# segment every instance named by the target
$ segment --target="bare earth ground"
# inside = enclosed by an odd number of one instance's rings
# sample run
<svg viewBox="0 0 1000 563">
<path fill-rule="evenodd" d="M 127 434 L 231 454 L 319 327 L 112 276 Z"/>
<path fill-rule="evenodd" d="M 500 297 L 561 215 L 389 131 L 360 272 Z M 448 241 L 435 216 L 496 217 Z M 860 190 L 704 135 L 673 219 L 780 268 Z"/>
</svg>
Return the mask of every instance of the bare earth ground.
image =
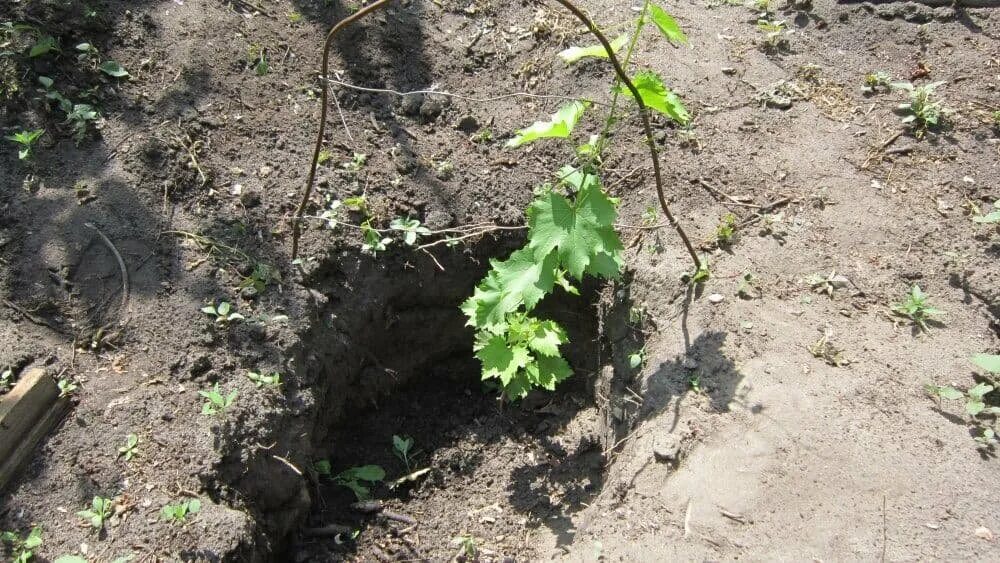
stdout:
<svg viewBox="0 0 1000 563">
<path fill-rule="evenodd" d="M 99 15 L 89 19 L 76 1 L 4 4 L 0 21 L 28 21 L 60 39 L 65 54 L 21 63 L 21 91 L 0 106 L 0 133 L 28 126 L 47 130 L 34 165 L 21 165 L 11 144 L 0 155 L 1 368 L 45 367 L 53 376 L 78 380 L 74 409 L 0 501 L 0 529 L 44 528 L 43 560 L 74 552 L 100 562 L 123 556 L 169 560 L 446 560 L 458 553 L 451 538 L 471 533 L 485 560 L 963 560 L 1000 560 L 997 460 L 977 453 L 957 402 L 940 411 L 922 390 L 925 383 L 973 385 L 971 354 L 998 350 L 998 233 L 969 220 L 967 204 L 987 208 L 997 197 L 998 141 L 988 115 L 1000 106 L 1000 15 L 988 9 L 930 8 L 910 3 L 852 4 L 818 1 L 809 9 L 777 11 L 793 30 L 786 52 L 764 53 L 753 10 L 720 2 L 663 2 L 690 36 L 690 47 L 674 48 L 648 30 L 633 63 L 659 70 L 696 116 L 691 135 L 657 124 L 675 211 L 697 241 L 708 241 L 728 210 L 745 222 L 730 250 L 711 253 L 713 278 L 695 293 L 680 281 L 688 260 L 671 232 L 627 231 L 629 281 L 558 298 L 546 306 L 570 328 L 575 376 L 562 390 L 503 407 L 481 389 L 458 307 L 493 258 L 516 248 L 519 235 L 488 238 L 462 250 L 435 249 L 435 259 L 399 247 L 373 258 L 360 252 L 356 230 L 329 231 L 317 220 L 304 233 L 302 270 L 290 265 L 288 220 L 304 182 L 318 110 L 316 69 L 322 36 L 349 9 L 335 1 L 249 2 L 190 1 L 90 2 Z M 483 221 L 519 225 L 532 188 L 566 162 L 566 149 L 554 141 L 516 152 L 502 148 L 511 131 L 553 112 L 559 102 L 518 98 L 484 104 L 430 96 L 423 100 L 335 89 L 344 118 L 333 108 L 316 203 L 363 193 L 380 219 L 410 214 L 437 228 Z M 413 1 L 376 15 L 335 45 L 332 65 L 346 82 L 401 91 L 431 88 L 481 97 L 517 90 L 608 99 L 609 68 L 597 61 L 566 69 L 554 55 L 566 45 L 592 43 L 567 15 L 544 3 Z M 390 452 L 391 436 L 413 435 L 423 480 L 374 495 L 412 523 L 351 510 L 352 494 L 308 469 L 325 458 L 335 471 L 375 462 L 395 478 L 407 470 Z M 906 81 L 923 65 L 951 113 L 944 129 L 914 140 L 891 110 L 905 98 L 897 92 L 861 95 L 862 76 L 877 69 Z M 618 129 L 606 183 L 622 201 L 622 224 L 638 225 L 655 195 L 633 116 Z M 90 88 L 104 118 L 99 130 L 76 147 L 58 112 L 34 93 L 39 74 L 76 101 Z M 923 335 L 888 311 L 917 282 L 946 314 Z M 77 63 L 71 47 L 84 40 L 126 67 L 132 79 L 113 81 Z M 96 535 L 76 515 L 96 494 L 116 499 L 116 517 Z M 614 34 L 629 24 L 635 2 L 581 2 Z M 216 384 L 239 392 L 235 406 L 223 417 L 202 416 L 198 391 Z M 204 508 L 183 527 L 160 520 L 160 506 L 197 496 Z M 238 286 L 259 262 L 274 265 L 282 275 L 257 294 Z M 780 203 L 781 220 L 767 233 L 752 208 L 707 190 L 699 180 L 745 204 Z M 217 326 L 198 309 L 223 298 L 248 319 Z M 831 297 L 813 292 L 805 278 L 835 271 L 851 281 Z M 830 366 L 807 349 L 826 333 L 848 365 Z M 281 390 L 256 389 L 247 370 L 280 371 Z M 88 222 L 110 238 L 129 268 L 127 300 L 115 256 Z M 332 523 L 362 531 L 358 537 L 317 537 L 314 529 Z M 116 452 L 131 432 L 140 437 L 139 457 L 127 463 Z M 736 294 L 747 271 L 761 282 L 750 300 Z M 644 346 L 648 358 L 640 372 L 628 370 L 626 356 Z M 271 69 L 260 77 L 248 52 L 263 49 Z M 368 155 L 359 172 L 345 169 L 356 151 Z M 495 134 L 489 143 L 469 141 L 484 126 Z M 579 138 L 601 125 L 595 111 Z M 767 94 L 784 84 L 788 104 Z M 628 322 L 632 308 L 646 311 L 640 324 Z M 82 180 L 95 199 L 73 189 Z"/>
</svg>

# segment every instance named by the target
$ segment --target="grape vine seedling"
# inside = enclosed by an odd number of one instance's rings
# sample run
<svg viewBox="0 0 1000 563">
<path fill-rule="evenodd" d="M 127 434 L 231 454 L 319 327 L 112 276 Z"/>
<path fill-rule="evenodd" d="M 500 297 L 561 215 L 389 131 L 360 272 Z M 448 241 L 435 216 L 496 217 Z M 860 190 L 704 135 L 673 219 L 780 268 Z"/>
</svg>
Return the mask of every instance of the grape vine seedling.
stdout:
<svg viewBox="0 0 1000 563">
<path fill-rule="evenodd" d="M 139 440 L 138 436 L 133 433 L 127 436 L 125 444 L 118 448 L 119 455 L 124 457 L 125 461 L 130 461 L 139 454 L 138 448 Z"/>
<path fill-rule="evenodd" d="M 237 396 L 237 391 L 232 391 L 226 395 L 222 394 L 218 382 L 213 387 L 213 388 L 207 391 L 198 391 L 199 395 L 205 398 L 206 400 L 201 411 L 203 415 L 213 415 L 224 414 L 233 404 Z"/>
<path fill-rule="evenodd" d="M 42 528 L 39 526 L 35 526 L 23 540 L 17 532 L 7 531 L 3 531 L 0 535 L 0 543 L 11 557 L 10 561 L 13 563 L 27 563 L 34 557 L 34 551 L 42 545 Z"/>
<path fill-rule="evenodd" d="M 623 121 L 616 111 L 622 98 L 633 100 L 638 108 L 653 171 L 658 202 L 668 224 L 674 228 L 696 267 L 690 278 L 696 284 L 709 278 L 708 264 L 697 253 L 680 224 L 674 218 L 668 206 L 658 150 L 651 124 L 651 110 L 683 126 L 692 119 L 678 96 L 666 86 L 662 78 L 651 69 L 640 69 L 631 76 L 625 72 L 645 23 L 652 22 L 662 36 L 675 45 L 688 41 L 675 20 L 652 0 L 644 0 L 633 31 L 611 43 L 585 13 L 568 0 L 557 0 L 599 40 L 600 48 L 582 47 L 561 53 L 567 65 L 585 59 L 607 59 L 615 70 L 610 110 L 600 134 L 591 136 L 585 144 L 571 143 L 572 161 L 560 169 L 556 183 L 544 183 L 534 191 L 535 197 L 526 210 L 528 233 L 526 245 L 503 260 L 492 259 L 490 271 L 461 307 L 475 331 L 473 350 L 482 364 L 482 379 L 497 380 L 507 400 L 522 399 L 534 387 L 550 390 L 573 373 L 558 348 L 569 340 L 565 330 L 554 321 L 537 318 L 531 314 L 540 301 L 558 287 L 571 294 L 580 294 L 575 285 L 588 277 L 618 280 L 624 267 L 623 246 L 615 228 L 619 200 L 606 194 L 601 181 L 603 154 L 613 126 Z M 568 139 L 593 103 L 578 98 L 561 105 L 551 117 L 516 131 L 506 144 L 508 149 L 547 139 Z M 324 141 L 329 85 L 323 82 L 319 126 L 310 169 L 292 224 L 291 255 L 296 260 L 302 220 L 309 203 Z M 378 0 L 339 22 L 327 35 L 321 75 L 329 75 L 328 52 L 337 33 L 346 26 L 388 4 L 388 0 Z M 392 241 L 374 226 L 368 213 L 360 226 L 363 250 L 373 255 L 386 249 Z M 392 229 L 404 231 L 404 242 L 413 245 L 422 233 L 417 223 L 397 221 Z M 333 209 L 320 217 L 335 226 Z M 617 57 L 618 50 L 625 50 L 624 65 Z M 449 246 L 457 240 L 444 236 Z"/>
<path fill-rule="evenodd" d="M 200 511 L 201 505 L 200 500 L 196 499 L 192 499 L 183 502 L 172 504 L 168 504 L 162 507 L 160 513 L 162 519 L 175 524 L 183 524 L 187 522 L 187 517 L 196 514 Z"/>
<path fill-rule="evenodd" d="M 941 310 L 931 307 L 928 301 L 928 297 L 921 289 L 918 285 L 914 284 L 904 301 L 892 305 L 891 310 L 897 315 L 908 318 L 918 327 L 925 332 L 928 331 L 927 323 L 932 317 L 937 316 L 943 313 Z"/>
<path fill-rule="evenodd" d="M 367 466 L 353 467 L 348 469 L 334 476 L 334 481 L 339 484 L 351 490 L 355 495 L 358 501 L 368 500 L 371 496 L 371 492 L 369 487 L 376 483 L 383 481 L 385 477 L 385 472 L 379 465 L 365 465 Z"/>
<path fill-rule="evenodd" d="M 45 132 L 42 128 L 37 130 L 23 130 L 3 138 L 14 143 L 19 146 L 18 153 L 19 160 L 30 160 L 34 154 L 34 146 Z"/>
<path fill-rule="evenodd" d="M 79 511 L 75 514 L 88 521 L 94 529 L 99 530 L 103 528 L 107 519 L 112 515 L 113 509 L 112 499 L 95 496 L 92 501 L 90 509 Z"/>
</svg>

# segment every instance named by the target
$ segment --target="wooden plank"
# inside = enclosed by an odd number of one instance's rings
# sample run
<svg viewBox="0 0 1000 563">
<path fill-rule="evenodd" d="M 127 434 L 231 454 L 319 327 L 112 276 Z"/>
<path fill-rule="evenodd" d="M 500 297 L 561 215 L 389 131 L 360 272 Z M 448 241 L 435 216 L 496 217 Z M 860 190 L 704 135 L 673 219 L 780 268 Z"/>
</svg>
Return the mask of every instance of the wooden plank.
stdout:
<svg viewBox="0 0 1000 563">
<path fill-rule="evenodd" d="M 10 480 L 28 459 L 39 442 L 64 415 L 68 409 L 69 403 L 68 398 L 59 399 L 58 385 L 41 369 L 32 369 L 20 377 L 14 388 L 0 399 L 0 490 L 4 489 Z"/>
</svg>

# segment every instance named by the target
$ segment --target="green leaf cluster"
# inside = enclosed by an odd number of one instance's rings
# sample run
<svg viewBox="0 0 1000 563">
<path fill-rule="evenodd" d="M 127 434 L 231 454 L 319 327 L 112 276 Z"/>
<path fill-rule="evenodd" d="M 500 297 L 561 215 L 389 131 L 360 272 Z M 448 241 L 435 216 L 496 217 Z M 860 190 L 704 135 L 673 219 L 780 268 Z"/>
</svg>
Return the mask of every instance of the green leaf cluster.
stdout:
<svg viewBox="0 0 1000 563">
<path fill-rule="evenodd" d="M 9 531 L 0 532 L 0 544 L 4 544 L 8 546 L 13 556 L 12 563 L 28 563 L 32 558 L 34 554 L 34 550 L 38 548 L 42 545 L 42 528 L 36 525 L 23 540 L 17 533 Z"/>
<path fill-rule="evenodd" d="M 104 527 L 105 521 L 112 515 L 113 507 L 112 499 L 96 496 L 92 499 L 91 508 L 76 512 L 77 515 L 88 521 L 93 528 L 99 530 Z"/>
<path fill-rule="evenodd" d="M 197 499 L 190 500 L 173 504 L 167 504 L 161 508 L 160 515 L 163 520 L 177 524 L 182 524 L 186 523 L 188 515 L 193 515 L 199 512 L 201 507 L 201 502 Z"/>
<path fill-rule="evenodd" d="M 621 242 L 613 227 L 617 214 L 617 201 L 605 194 L 596 175 L 589 173 L 572 180 L 563 179 L 577 188 L 575 197 L 568 197 L 550 188 L 537 196 L 527 210 L 529 230 L 528 243 L 505 260 L 491 260 L 491 269 L 462 308 L 469 320 L 467 324 L 477 329 L 474 349 L 483 366 L 482 379 L 498 379 L 507 397 L 512 400 L 523 398 L 533 386 L 550 390 L 573 373 L 559 351 L 559 346 L 567 342 L 566 332 L 555 321 L 539 319 L 528 314 L 557 285 L 576 292 L 567 277 L 580 281 L 587 275 L 605 278 L 617 278 L 623 266 Z"/>
</svg>

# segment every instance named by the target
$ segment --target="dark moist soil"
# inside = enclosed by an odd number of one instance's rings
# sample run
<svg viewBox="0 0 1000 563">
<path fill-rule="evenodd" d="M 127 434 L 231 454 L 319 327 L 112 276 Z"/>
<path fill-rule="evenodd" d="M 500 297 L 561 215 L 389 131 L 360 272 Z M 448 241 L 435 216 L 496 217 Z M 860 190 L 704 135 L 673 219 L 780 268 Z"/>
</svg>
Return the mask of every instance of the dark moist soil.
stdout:
<svg viewBox="0 0 1000 563">
<path fill-rule="evenodd" d="M 577 373 L 557 393 L 535 393 L 518 405 L 502 404 L 481 382 L 459 306 L 494 259 L 521 245 L 519 231 L 425 254 L 397 245 L 375 257 L 361 252 L 358 230 L 315 220 L 333 201 L 364 194 L 377 226 L 408 215 L 435 229 L 486 222 L 517 227 L 534 188 L 568 161 L 564 144 L 545 141 L 515 152 L 502 147 L 513 131 L 556 111 L 559 100 L 513 97 L 483 103 L 437 95 L 407 96 L 334 88 L 327 139 L 298 264 L 291 262 L 289 223 L 305 181 L 317 124 L 319 47 L 330 25 L 357 7 L 346 1 L 42 0 L 0 5 L 0 22 L 27 22 L 57 39 L 62 52 L 29 59 L 33 36 L 17 36 L 0 59 L 0 137 L 28 128 L 46 129 L 33 162 L 21 163 L 11 143 L 0 149 L 0 371 L 42 367 L 55 378 L 75 380 L 74 409 L 0 498 L 0 529 L 26 534 L 36 524 L 44 529 L 39 561 L 74 553 L 96 562 L 116 559 L 208 561 L 445 560 L 458 554 L 455 537 L 471 536 L 483 560 L 899 559 L 992 560 L 997 550 L 995 452 L 976 453 L 960 406 L 935 409 L 922 390 L 926 383 L 971 387 L 977 380 L 968 356 L 1000 348 L 996 229 L 972 224 L 968 214 L 997 200 L 998 17 L 994 10 L 923 6 L 912 2 L 771 2 L 791 31 L 786 49 L 762 50 L 757 11 L 728 2 L 664 3 L 690 35 L 691 47 L 671 47 L 648 25 L 634 60 L 661 73 L 695 116 L 687 132 L 654 117 L 674 211 L 712 262 L 713 277 L 697 292 L 684 291 L 688 259 L 670 231 L 622 230 L 629 270 L 624 281 L 552 298 L 543 308 L 571 331 L 567 355 Z M 564 67 L 557 52 L 593 41 L 553 3 L 402 0 L 341 35 L 332 50 L 332 76 L 363 87 L 404 91 L 432 88 L 483 98 L 516 91 L 609 100 L 610 70 L 599 60 Z M 621 200 L 621 224 L 640 226 L 656 203 L 636 115 L 622 119 L 605 166 L 608 190 Z M 945 126 L 918 139 L 895 112 L 900 92 L 860 93 L 863 76 L 877 69 L 918 84 L 944 79 Z M 411 483 L 373 489 L 376 504 L 353 509 L 354 494 L 312 470 L 324 458 L 335 472 L 376 463 L 394 480 L 408 470 L 392 453 L 392 435 L 413 437 L 416 469 L 430 469 Z M 917 282 L 947 314 L 928 336 L 887 312 Z M 38 92 L 40 75 L 73 102 L 92 104 L 102 116 L 77 143 L 62 111 Z M 630 25 L 635 1 L 581 1 L 611 35 Z M 114 499 L 115 514 L 99 533 L 75 516 L 98 495 Z M 73 51 L 83 41 L 130 71 L 129 79 L 107 77 Z M 200 392 L 216 385 L 239 396 L 223 416 L 203 416 Z M 202 511 L 183 526 L 161 521 L 161 506 L 201 498 Z M 818 295 L 806 280 L 835 270 L 851 281 L 833 296 Z M 713 243 L 717 224 L 727 212 L 739 217 L 737 239 L 725 250 Z M 199 309 L 226 300 L 247 320 L 218 324 Z M 256 388 L 247 372 L 281 373 L 280 389 Z M 808 352 L 824 336 L 849 364 Z M 130 433 L 139 436 L 139 455 L 127 463 L 117 452 Z M 593 110 L 578 128 L 578 140 L 598 131 L 603 119 Z M 739 294 L 747 272 L 756 276 L 759 291 Z M 628 355 L 644 349 L 646 362 L 626 370 Z M 263 52 L 269 72 L 256 72 Z"/>
</svg>

